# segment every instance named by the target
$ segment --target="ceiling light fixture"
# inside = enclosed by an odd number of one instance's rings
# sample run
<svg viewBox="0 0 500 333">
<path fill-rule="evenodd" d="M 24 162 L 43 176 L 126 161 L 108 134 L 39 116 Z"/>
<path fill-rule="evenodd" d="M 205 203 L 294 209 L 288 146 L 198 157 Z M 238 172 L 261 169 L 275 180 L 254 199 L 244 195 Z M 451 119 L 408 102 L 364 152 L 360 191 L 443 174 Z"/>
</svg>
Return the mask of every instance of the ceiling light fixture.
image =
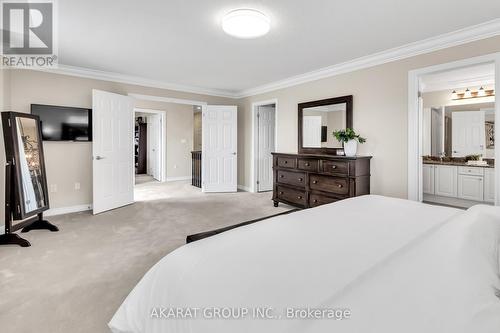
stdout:
<svg viewBox="0 0 500 333">
<path fill-rule="evenodd" d="M 222 29 L 228 34 L 235 37 L 245 39 L 254 38 L 262 36 L 268 33 L 270 29 L 270 21 L 268 17 L 261 12 L 253 9 L 238 9 L 230 12 L 225 15 L 222 20 Z"/>
</svg>

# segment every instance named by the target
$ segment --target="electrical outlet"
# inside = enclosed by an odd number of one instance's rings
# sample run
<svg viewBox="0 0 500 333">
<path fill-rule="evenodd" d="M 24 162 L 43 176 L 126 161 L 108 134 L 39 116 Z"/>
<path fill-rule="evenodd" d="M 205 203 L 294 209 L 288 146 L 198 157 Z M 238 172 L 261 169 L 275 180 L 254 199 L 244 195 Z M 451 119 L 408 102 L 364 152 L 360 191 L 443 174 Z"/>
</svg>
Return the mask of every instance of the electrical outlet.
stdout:
<svg viewBox="0 0 500 333">
<path fill-rule="evenodd" d="M 75 182 L 74 186 L 75 190 L 80 190 L 81 186 L 81 184 L 79 182 Z"/>
<path fill-rule="evenodd" d="M 53 193 L 57 192 L 57 184 L 50 184 L 49 189 L 50 192 Z"/>
</svg>

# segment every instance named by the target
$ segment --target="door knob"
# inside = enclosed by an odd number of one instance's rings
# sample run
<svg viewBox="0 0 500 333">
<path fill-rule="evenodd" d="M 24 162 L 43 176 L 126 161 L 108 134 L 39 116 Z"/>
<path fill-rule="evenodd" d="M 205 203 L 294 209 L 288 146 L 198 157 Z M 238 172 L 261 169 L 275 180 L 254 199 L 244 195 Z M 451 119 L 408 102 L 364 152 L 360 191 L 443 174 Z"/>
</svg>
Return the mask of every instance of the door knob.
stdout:
<svg viewBox="0 0 500 333">
<path fill-rule="evenodd" d="M 97 160 L 101 160 L 105 158 L 105 157 L 100 156 L 96 156 L 95 160 L 96 159 Z"/>
<path fill-rule="evenodd" d="M 232 155 L 237 155 L 237 153 L 235 152 L 233 152 Z"/>
</svg>

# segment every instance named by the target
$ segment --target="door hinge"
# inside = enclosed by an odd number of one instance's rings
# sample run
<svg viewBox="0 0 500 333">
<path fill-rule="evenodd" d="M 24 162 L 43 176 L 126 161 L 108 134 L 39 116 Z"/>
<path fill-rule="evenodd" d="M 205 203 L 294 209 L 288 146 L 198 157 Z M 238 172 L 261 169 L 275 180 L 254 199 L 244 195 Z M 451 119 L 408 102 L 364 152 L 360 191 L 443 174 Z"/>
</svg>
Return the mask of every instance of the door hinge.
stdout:
<svg viewBox="0 0 500 333">
<path fill-rule="evenodd" d="M 11 121 L 12 120 L 8 119 L 8 127 L 11 127 Z"/>
<path fill-rule="evenodd" d="M 255 183 L 258 185 L 261 183 L 258 181 Z"/>
<path fill-rule="evenodd" d="M 257 113 L 257 118 L 260 118 L 260 113 Z"/>
</svg>

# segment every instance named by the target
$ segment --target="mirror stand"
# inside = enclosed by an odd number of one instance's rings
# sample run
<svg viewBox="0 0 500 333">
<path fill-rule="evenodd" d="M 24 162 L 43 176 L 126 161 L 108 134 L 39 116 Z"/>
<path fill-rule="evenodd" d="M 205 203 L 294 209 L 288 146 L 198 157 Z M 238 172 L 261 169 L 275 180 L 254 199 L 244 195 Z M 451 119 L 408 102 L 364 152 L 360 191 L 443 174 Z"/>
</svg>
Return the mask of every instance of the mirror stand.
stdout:
<svg viewBox="0 0 500 333">
<path fill-rule="evenodd" d="M 24 233 L 28 232 L 32 230 L 48 230 L 52 232 L 54 232 L 59 231 L 58 227 L 43 219 L 43 213 L 39 213 L 38 215 L 38 219 L 36 219 L 30 224 L 22 229 L 21 232 Z"/>
<path fill-rule="evenodd" d="M 12 190 L 12 186 L 13 177 L 12 166 L 10 162 L 7 162 L 5 170 L 6 170 L 5 175 L 5 234 L 0 235 L 0 245 L 18 245 L 22 247 L 27 247 L 31 246 L 30 242 L 27 240 L 14 233 L 17 230 L 23 228 L 21 232 L 25 233 L 37 229 L 46 229 L 54 232 L 59 230 L 56 226 L 45 220 L 43 220 L 43 212 L 38 213 L 36 217 L 20 223 L 14 226 L 12 224 L 12 204 L 11 204 L 13 195 Z"/>
</svg>

